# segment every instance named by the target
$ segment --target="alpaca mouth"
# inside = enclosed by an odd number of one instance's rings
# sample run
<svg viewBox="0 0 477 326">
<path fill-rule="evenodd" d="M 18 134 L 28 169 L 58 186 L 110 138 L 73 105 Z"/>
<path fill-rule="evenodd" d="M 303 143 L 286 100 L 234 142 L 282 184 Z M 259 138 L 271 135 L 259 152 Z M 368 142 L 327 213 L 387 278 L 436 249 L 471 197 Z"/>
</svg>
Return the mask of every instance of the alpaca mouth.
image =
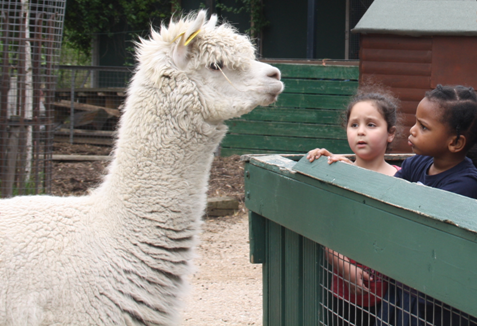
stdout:
<svg viewBox="0 0 477 326">
<path fill-rule="evenodd" d="M 278 97 L 280 93 L 280 92 L 278 93 L 274 93 L 276 94 L 270 93 L 266 94 L 266 98 L 261 104 L 262 106 L 266 106 L 271 104 L 277 101 Z"/>
<path fill-rule="evenodd" d="M 267 84 L 263 89 L 263 93 L 264 93 L 268 96 L 267 101 L 268 103 L 266 105 L 273 103 L 277 100 L 279 95 L 283 92 L 284 88 L 284 84 L 280 81 L 276 82 Z"/>
</svg>

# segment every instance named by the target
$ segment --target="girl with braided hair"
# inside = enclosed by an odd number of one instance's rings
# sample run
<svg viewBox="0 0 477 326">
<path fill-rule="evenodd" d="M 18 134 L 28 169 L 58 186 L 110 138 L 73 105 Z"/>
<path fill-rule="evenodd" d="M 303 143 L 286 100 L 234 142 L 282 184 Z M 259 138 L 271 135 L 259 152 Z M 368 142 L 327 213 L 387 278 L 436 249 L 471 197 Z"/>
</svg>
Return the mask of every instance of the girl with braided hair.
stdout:
<svg viewBox="0 0 477 326">
<path fill-rule="evenodd" d="M 410 129 L 409 144 L 416 155 L 405 160 L 402 165 L 402 169 L 395 176 L 414 182 L 449 191 L 462 195 L 477 199 L 477 169 L 472 162 L 466 155 L 477 141 L 477 93 L 471 88 L 460 86 L 446 86 L 438 85 L 434 90 L 427 92 L 424 98 L 417 107 L 415 125 Z"/>
<path fill-rule="evenodd" d="M 446 86 L 438 85 L 435 89 L 427 92 L 419 104 L 416 111 L 416 123 L 410 130 L 408 143 L 416 155 L 404 160 L 402 168 L 394 176 L 416 183 L 453 192 L 461 195 L 477 199 L 477 169 L 470 158 L 466 156 L 477 142 L 477 95 L 473 88 L 461 86 Z M 470 326 L 477 326 L 477 319 L 450 307 L 435 299 L 424 295 L 401 284 L 390 280 L 388 290 L 383 300 L 383 304 L 377 316 L 376 326 L 387 325 L 386 321 L 395 326 L 415 326 L 426 325 L 445 326 L 449 325 Z"/>
</svg>

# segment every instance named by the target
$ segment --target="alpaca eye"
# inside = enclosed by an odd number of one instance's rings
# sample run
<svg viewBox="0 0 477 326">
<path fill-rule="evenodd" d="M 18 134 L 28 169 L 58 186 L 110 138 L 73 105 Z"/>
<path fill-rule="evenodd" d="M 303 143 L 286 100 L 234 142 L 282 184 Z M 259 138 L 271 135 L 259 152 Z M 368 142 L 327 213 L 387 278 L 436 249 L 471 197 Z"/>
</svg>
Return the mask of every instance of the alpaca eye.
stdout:
<svg viewBox="0 0 477 326">
<path fill-rule="evenodd" d="M 218 70 L 223 69 L 223 63 L 219 61 L 219 62 L 214 63 L 210 64 L 209 68 L 212 70 Z"/>
</svg>

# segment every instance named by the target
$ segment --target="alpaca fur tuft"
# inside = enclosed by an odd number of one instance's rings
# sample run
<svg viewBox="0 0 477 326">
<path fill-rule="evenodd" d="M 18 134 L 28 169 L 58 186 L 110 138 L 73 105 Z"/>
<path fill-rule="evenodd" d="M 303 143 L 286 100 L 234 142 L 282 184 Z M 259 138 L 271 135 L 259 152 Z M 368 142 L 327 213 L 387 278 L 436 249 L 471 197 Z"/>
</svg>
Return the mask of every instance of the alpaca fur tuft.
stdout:
<svg viewBox="0 0 477 326">
<path fill-rule="evenodd" d="M 269 105 L 283 89 L 278 69 L 255 60 L 254 48 L 247 37 L 240 35 L 228 24 L 216 26 L 216 17 L 206 20 L 204 11 L 161 27 L 161 32 L 152 31 L 150 39 L 140 41 L 137 47 L 138 66 L 129 88 L 124 110 L 119 125 L 112 161 L 102 184 L 84 197 L 25 196 L 0 200 L 0 325 L 179 325 L 183 299 L 187 289 L 185 278 L 191 273 L 197 237 L 206 203 L 207 182 L 214 151 L 226 133 L 225 120 L 248 112 L 258 105 Z M 197 33 L 186 46 L 183 33 Z M 213 63 L 219 63 L 230 84 L 219 70 L 214 69 Z"/>
</svg>

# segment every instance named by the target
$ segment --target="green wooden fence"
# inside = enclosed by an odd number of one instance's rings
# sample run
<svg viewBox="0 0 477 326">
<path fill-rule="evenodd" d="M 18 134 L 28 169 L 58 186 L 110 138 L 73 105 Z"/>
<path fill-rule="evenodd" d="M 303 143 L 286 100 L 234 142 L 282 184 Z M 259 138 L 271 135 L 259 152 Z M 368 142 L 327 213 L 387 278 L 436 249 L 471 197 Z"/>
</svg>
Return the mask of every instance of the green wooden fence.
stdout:
<svg viewBox="0 0 477 326">
<path fill-rule="evenodd" d="M 320 288 L 321 272 L 321 246 L 326 246 L 362 263 L 472 316 L 477 316 L 477 201 L 441 190 L 418 185 L 339 162 L 330 166 L 324 157 L 310 164 L 304 157 L 297 163 L 298 157 L 286 157 L 278 155 L 249 157 L 245 170 L 246 205 L 250 212 L 250 232 L 251 262 L 263 264 L 263 293 L 264 325 L 276 326 L 311 325 L 325 324 L 320 306 L 323 300 Z"/>
<path fill-rule="evenodd" d="M 280 69 L 285 86 L 285 90 L 276 103 L 268 107 L 259 107 L 240 118 L 228 121 L 229 131 L 221 145 L 221 156 L 228 156 L 234 154 L 257 153 L 302 153 L 317 147 L 325 147 L 334 152 L 350 152 L 346 138 L 346 134 L 340 123 L 340 114 L 345 108 L 349 100 L 350 95 L 354 94 L 358 85 L 359 70 L 357 66 L 329 66 L 306 64 L 282 64 L 272 64 Z"/>
</svg>

